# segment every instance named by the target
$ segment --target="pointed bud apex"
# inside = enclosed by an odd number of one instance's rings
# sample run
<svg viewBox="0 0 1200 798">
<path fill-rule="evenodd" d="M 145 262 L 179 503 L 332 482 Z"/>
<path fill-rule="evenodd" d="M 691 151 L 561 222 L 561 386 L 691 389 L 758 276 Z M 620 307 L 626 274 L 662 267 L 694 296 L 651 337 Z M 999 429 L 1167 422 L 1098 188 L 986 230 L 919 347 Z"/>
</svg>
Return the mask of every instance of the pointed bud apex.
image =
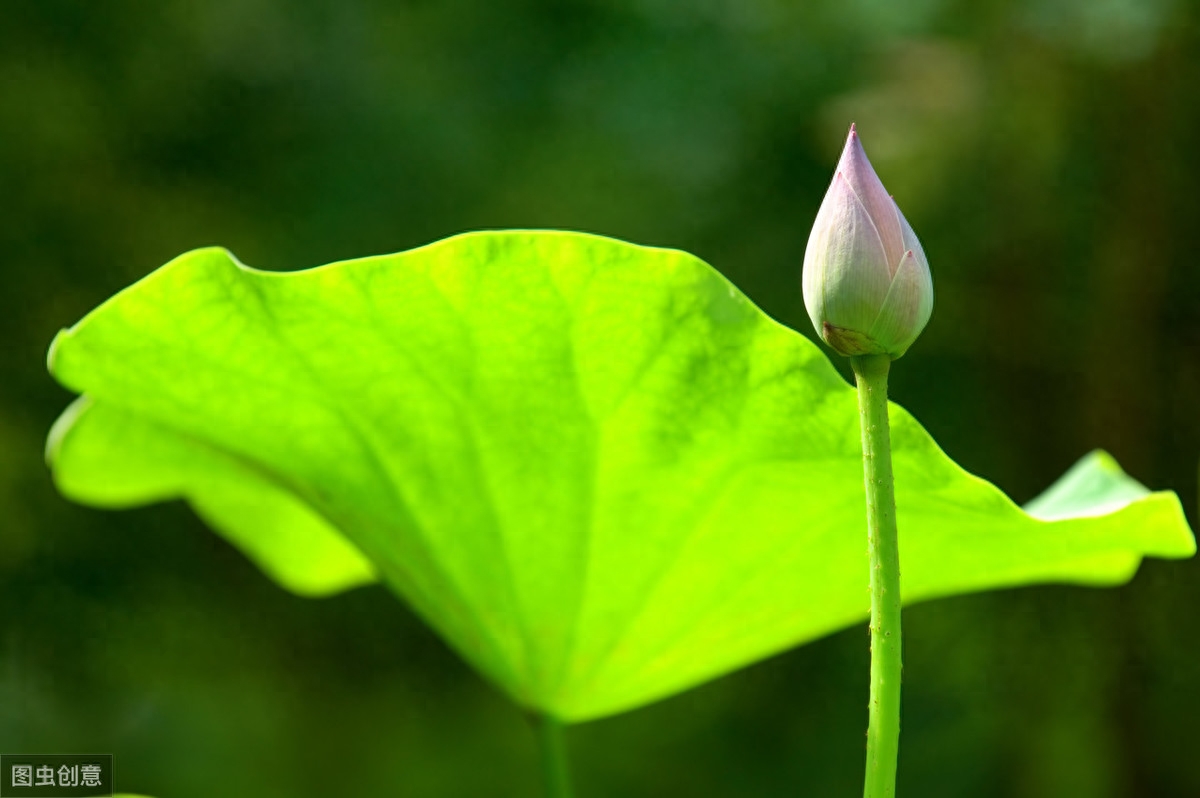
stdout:
<svg viewBox="0 0 1200 798">
<path fill-rule="evenodd" d="M 889 354 L 893 360 L 903 355 L 925 326 L 932 312 L 933 292 L 930 270 L 919 241 L 871 167 L 853 124 L 831 185 L 820 208 L 808 242 L 803 267 L 803 293 L 807 312 L 822 339 L 842 355 Z"/>
</svg>

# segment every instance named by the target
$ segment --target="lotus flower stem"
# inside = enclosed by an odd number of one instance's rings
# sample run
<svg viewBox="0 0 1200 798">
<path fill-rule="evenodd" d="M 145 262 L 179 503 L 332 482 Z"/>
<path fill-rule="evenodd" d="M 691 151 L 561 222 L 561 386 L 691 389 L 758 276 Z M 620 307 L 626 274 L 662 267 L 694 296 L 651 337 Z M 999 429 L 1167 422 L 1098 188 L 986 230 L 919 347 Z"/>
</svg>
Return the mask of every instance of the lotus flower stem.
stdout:
<svg viewBox="0 0 1200 798">
<path fill-rule="evenodd" d="M 546 714 L 536 714 L 531 717 L 538 738 L 544 785 L 545 798 L 571 798 L 573 794 L 569 775 L 568 758 L 565 743 L 562 722 Z"/>
<path fill-rule="evenodd" d="M 902 667 L 900 571 L 888 413 L 887 380 L 891 359 L 888 354 L 855 356 L 850 358 L 857 385 L 866 496 L 871 600 L 870 625 L 871 652 L 869 718 L 864 798 L 894 798 L 900 725 L 901 671 Z"/>
</svg>

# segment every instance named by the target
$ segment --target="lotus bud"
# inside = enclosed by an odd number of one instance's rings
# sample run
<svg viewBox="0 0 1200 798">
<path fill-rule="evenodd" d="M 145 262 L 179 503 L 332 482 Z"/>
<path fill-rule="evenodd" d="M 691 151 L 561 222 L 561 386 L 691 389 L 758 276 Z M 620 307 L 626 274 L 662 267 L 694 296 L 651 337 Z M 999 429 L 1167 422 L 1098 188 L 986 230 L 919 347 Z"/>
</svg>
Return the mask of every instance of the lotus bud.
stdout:
<svg viewBox="0 0 1200 798">
<path fill-rule="evenodd" d="M 843 356 L 886 354 L 897 359 L 913 344 L 931 316 L 933 300 L 932 280 L 927 261 L 917 237 L 875 173 L 852 125 L 831 185 L 818 212 L 806 249 L 803 267 L 803 294 L 808 315 L 822 339 Z"/>
</svg>

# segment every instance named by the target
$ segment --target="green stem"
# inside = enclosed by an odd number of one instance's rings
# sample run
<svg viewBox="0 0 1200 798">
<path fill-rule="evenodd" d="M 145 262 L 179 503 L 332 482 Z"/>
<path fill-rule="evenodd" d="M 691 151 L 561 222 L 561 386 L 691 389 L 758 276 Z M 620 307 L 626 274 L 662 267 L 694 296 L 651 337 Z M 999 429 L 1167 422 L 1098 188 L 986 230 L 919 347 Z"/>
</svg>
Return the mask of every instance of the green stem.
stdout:
<svg viewBox="0 0 1200 798">
<path fill-rule="evenodd" d="M 899 558 L 887 399 L 887 378 L 890 362 L 889 355 L 864 355 L 850 358 L 857 382 L 867 508 L 871 606 L 870 626 L 871 650 L 869 720 L 864 798 L 894 798 L 900 726 L 901 656 L 901 603 Z"/>
<path fill-rule="evenodd" d="M 536 714 L 531 717 L 537 735 L 542 766 L 545 794 L 546 798 L 571 798 L 572 794 L 567 756 L 562 725 L 560 721 L 546 714 Z"/>
</svg>

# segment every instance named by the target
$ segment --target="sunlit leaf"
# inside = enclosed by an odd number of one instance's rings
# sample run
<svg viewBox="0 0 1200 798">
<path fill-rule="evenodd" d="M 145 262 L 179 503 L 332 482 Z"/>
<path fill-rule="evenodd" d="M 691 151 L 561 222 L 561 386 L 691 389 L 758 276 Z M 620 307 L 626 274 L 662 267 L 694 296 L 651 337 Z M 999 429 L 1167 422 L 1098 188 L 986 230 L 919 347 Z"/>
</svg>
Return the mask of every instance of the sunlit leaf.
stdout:
<svg viewBox="0 0 1200 798">
<path fill-rule="evenodd" d="M 377 573 L 465 657 L 521 703 L 576 722 L 636 707 L 863 619 L 868 605 L 863 483 L 854 392 L 810 341 L 766 317 L 716 271 L 690 255 L 570 232 L 499 232 L 462 235 L 417 250 L 285 274 L 246 269 L 220 248 L 187 253 L 112 299 L 55 340 L 50 369 L 63 384 L 85 395 L 52 435 L 49 455 L 63 493 L 89 503 L 116 507 L 180 495 L 285 586 L 314 595 L 361 583 Z M 1188 557 L 1195 545 L 1174 493 L 1148 493 L 1123 476 L 1107 487 L 1070 479 L 1039 501 L 1041 521 L 950 461 L 908 413 L 893 405 L 893 438 L 906 601 L 1043 581 L 1106 585 L 1129 580 L 1142 556 Z"/>
<path fill-rule="evenodd" d="M 303 595 L 322 595 L 374 581 L 374 571 L 367 559 L 326 521 L 247 459 L 113 405 L 98 405 L 89 397 L 81 397 L 63 414 L 50 434 L 49 447 L 60 466 L 55 472 L 60 491 L 76 500 L 103 507 L 122 508 L 178 497 L 186 498 L 198 514 L 282 585 Z"/>
<path fill-rule="evenodd" d="M 1080 460 L 1052 486 L 1025 505 L 1025 510 L 1034 517 L 1046 520 L 1109 514 L 1146 495 L 1149 491 L 1142 485 L 1127 475 L 1110 455 L 1101 451 L 1095 451 Z"/>
</svg>

